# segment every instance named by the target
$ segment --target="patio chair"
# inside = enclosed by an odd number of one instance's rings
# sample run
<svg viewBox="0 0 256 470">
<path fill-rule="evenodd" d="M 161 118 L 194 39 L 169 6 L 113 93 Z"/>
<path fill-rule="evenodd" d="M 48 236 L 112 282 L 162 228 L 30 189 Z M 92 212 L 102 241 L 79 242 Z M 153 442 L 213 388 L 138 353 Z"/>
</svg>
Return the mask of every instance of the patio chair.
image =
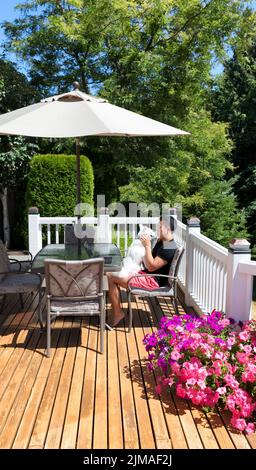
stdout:
<svg viewBox="0 0 256 470">
<path fill-rule="evenodd" d="M 51 341 L 51 319 L 57 316 L 98 316 L 100 321 L 100 352 L 103 353 L 104 347 L 105 313 L 105 298 L 103 288 L 104 258 L 93 258 L 93 259 L 77 261 L 69 261 L 50 259 L 45 259 L 45 271 L 47 310 L 47 357 L 50 357 Z"/>
<path fill-rule="evenodd" d="M 20 260 L 12 258 L 11 259 L 8 255 L 7 249 L 1 239 L 0 242 L 0 254 L 2 258 L 2 262 L 5 266 L 7 271 L 20 272 L 27 272 L 31 269 L 32 263 L 32 254 L 28 251 L 23 251 L 23 254 L 27 255 L 29 259 L 25 260 Z"/>
<path fill-rule="evenodd" d="M 165 275 L 157 274 L 158 277 L 163 277 L 168 279 L 168 284 L 162 287 L 156 289 L 148 290 L 140 288 L 134 287 L 130 284 L 132 279 L 145 276 L 149 277 L 156 276 L 153 274 L 147 274 L 135 275 L 131 277 L 128 282 L 128 287 L 127 291 L 128 295 L 129 326 L 129 332 L 131 331 L 132 325 L 132 313 L 131 298 L 132 294 L 137 295 L 141 297 L 170 297 L 176 314 L 179 314 L 178 310 L 177 299 L 177 277 L 178 271 L 180 264 L 184 251 L 184 247 L 178 244 L 177 243 L 177 248 L 169 270 L 169 274 Z"/>
<path fill-rule="evenodd" d="M 41 329 L 43 326 L 41 316 L 41 293 L 42 277 L 38 274 L 34 274 L 27 272 L 21 271 L 17 269 L 12 271 L 14 263 L 11 263 L 7 255 L 6 250 L 1 247 L 0 252 L 0 295 L 3 296 L 1 307 L 1 311 L 3 310 L 6 297 L 7 294 L 19 294 L 19 298 L 21 303 L 22 309 L 24 306 L 23 297 L 22 297 L 24 293 L 32 293 L 39 292 L 39 296 L 38 313 Z M 18 263 L 15 267 L 19 267 Z"/>
</svg>

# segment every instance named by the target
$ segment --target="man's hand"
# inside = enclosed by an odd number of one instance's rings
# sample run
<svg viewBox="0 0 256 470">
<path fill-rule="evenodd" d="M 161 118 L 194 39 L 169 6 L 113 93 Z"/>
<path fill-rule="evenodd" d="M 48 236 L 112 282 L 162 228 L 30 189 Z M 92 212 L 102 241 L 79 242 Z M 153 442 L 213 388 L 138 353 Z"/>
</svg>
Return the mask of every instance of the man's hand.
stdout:
<svg viewBox="0 0 256 470">
<path fill-rule="evenodd" d="M 150 248 L 151 248 L 151 244 L 150 239 L 148 235 L 144 234 L 145 235 L 141 235 L 140 240 L 145 248 L 149 247 Z"/>
</svg>

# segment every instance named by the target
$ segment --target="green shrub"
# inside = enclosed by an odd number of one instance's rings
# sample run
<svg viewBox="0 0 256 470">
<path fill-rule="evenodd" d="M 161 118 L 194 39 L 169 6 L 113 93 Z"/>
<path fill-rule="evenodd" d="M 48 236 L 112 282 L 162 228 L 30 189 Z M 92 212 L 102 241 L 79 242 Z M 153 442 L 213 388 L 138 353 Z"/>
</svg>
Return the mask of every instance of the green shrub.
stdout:
<svg viewBox="0 0 256 470">
<path fill-rule="evenodd" d="M 30 163 L 30 168 L 26 196 L 26 205 L 27 209 L 32 206 L 38 207 L 41 216 L 73 216 L 76 203 L 76 187 L 77 189 L 76 178 L 77 174 L 76 169 L 76 155 L 51 155 L 37 155 L 33 157 Z M 90 161 L 86 156 L 81 156 L 81 202 L 93 204 L 94 179 L 92 166 Z"/>
</svg>

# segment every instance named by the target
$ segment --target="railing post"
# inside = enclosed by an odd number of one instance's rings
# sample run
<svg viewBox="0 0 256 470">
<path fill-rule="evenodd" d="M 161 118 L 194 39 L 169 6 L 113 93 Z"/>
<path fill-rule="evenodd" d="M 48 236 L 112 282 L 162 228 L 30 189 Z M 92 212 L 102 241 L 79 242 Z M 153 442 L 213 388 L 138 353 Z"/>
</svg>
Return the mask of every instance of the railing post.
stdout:
<svg viewBox="0 0 256 470">
<path fill-rule="evenodd" d="M 245 321 L 251 318 L 252 288 L 252 276 L 239 272 L 239 262 L 247 261 L 251 259 L 250 243 L 244 239 L 234 239 L 229 244 L 227 274 L 227 284 L 226 307 L 225 313 L 228 317 L 232 317 L 237 321 Z"/>
<path fill-rule="evenodd" d="M 187 222 L 186 235 L 186 272 L 185 295 L 185 302 L 187 306 L 191 306 L 191 299 L 190 295 L 193 289 L 193 253 L 191 247 L 191 234 L 195 233 L 199 233 L 199 235 L 201 231 L 200 226 L 200 219 L 195 217 L 191 217 Z"/>
<path fill-rule="evenodd" d="M 40 216 L 39 211 L 37 207 L 30 207 L 28 213 L 28 229 L 29 247 L 29 251 L 32 253 L 33 257 L 42 249 L 42 233 L 40 223 Z"/>
<path fill-rule="evenodd" d="M 112 237 L 111 231 L 111 227 L 109 221 L 109 213 L 108 208 L 104 207 L 100 209 L 98 216 L 97 228 L 96 237 L 96 242 L 101 243 L 111 243 Z"/>
</svg>

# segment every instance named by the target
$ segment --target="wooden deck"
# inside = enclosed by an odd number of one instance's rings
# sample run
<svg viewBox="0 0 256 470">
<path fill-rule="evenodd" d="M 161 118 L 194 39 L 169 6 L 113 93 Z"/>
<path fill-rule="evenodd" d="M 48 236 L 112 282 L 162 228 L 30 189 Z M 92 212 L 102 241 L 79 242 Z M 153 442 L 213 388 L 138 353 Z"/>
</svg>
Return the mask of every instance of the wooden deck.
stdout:
<svg viewBox="0 0 256 470">
<path fill-rule="evenodd" d="M 173 313 L 170 305 L 164 301 L 135 299 L 133 304 L 134 312 L 134 326 L 130 335 L 126 331 L 124 325 L 111 332 L 106 332 L 106 350 L 104 355 L 97 354 L 98 340 L 98 330 L 97 321 L 77 318 L 71 319 L 58 318 L 53 325 L 52 356 L 49 360 L 44 356 L 45 334 L 40 335 L 35 312 L 37 298 L 27 297 L 24 309 L 21 313 L 18 298 L 10 297 L 0 318 L 0 375 L 0 448 L 27 449 L 57 448 L 102 449 L 198 449 L 205 448 L 245 449 L 256 448 L 256 435 L 248 437 L 233 431 L 227 426 L 228 413 L 206 415 L 198 408 L 174 396 L 166 395 L 160 400 L 155 393 L 155 378 L 147 369 L 145 362 L 146 355 L 142 340 L 145 334 L 157 328 L 159 319 L 163 313 L 169 315 Z M 128 308 L 125 299 L 123 308 Z"/>
</svg>

